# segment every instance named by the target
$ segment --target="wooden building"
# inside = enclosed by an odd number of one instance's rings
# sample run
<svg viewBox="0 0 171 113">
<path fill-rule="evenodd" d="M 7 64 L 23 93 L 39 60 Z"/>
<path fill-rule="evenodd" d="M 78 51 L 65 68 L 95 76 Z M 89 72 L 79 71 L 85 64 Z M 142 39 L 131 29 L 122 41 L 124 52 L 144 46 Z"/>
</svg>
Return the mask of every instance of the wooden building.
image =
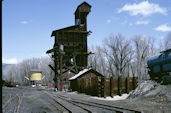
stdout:
<svg viewBox="0 0 171 113">
<path fill-rule="evenodd" d="M 73 91 L 77 91 L 78 87 L 78 85 L 77 81 L 80 79 L 87 79 L 95 77 L 99 77 L 97 76 L 101 77 L 105 77 L 104 76 L 95 70 L 91 68 L 87 69 L 85 69 L 81 71 L 80 72 L 69 79 L 70 80 L 70 84 L 71 88 Z"/>
<path fill-rule="evenodd" d="M 70 81 L 70 86 L 73 92 L 74 91 L 78 91 L 79 93 L 83 93 L 94 96 L 105 97 L 109 96 L 113 97 L 115 95 L 121 95 L 125 93 L 128 93 L 136 88 L 138 83 L 138 79 L 137 77 L 129 78 L 131 77 L 121 78 L 122 77 L 116 78 L 113 77 L 107 78 L 93 69 L 89 68 L 90 69 L 85 69 L 81 71 L 80 72 L 69 79 Z"/>
<path fill-rule="evenodd" d="M 91 32 L 92 31 L 87 31 L 87 16 L 91 10 L 91 5 L 85 2 L 82 2 L 77 8 L 74 14 L 75 14 L 75 25 L 67 27 L 61 29 L 55 30 L 52 32 L 51 36 L 53 36 L 55 40 L 54 39 L 54 44 L 52 49 L 49 50 L 45 53 L 49 54 L 54 62 L 54 66 L 50 65 L 49 66 L 55 73 L 54 81 L 57 82 L 57 80 L 58 76 L 63 74 L 63 71 L 68 70 L 68 69 L 74 72 L 74 73 L 78 73 L 81 70 L 88 67 L 88 57 L 89 53 L 87 53 L 87 37 Z M 59 73 L 60 71 L 60 75 Z"/>
</svg>

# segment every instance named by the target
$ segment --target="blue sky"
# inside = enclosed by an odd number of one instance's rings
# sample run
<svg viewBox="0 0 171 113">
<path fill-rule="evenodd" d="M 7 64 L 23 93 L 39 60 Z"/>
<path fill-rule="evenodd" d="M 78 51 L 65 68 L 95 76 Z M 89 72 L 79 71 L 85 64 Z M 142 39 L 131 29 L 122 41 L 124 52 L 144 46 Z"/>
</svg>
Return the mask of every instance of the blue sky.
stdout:
<svg viewBox="0 0 171 113">
<path fill-rule="evenodd" d="M 3 0 L 2 5 L 2 51 L 3 63 L 15 63 L 20 62 L 24 59 L 35 57 L 39 57 L 46 56 L 45 52 L 53 47 L 54 39 L 51 34 L 53 30 L 63 28 L 74 24 L 74 13 L 78 5 L 84 1 L 82 0 Z M 103 40 L 112 34 L 114 35 L 120 33 L 127 38 L 131 38 L 135 35 L 145 35 L 153 37 L 159 39 L 166 36 L 171 30 L 171 0 L 113 0 L 84 0 L 92 6 L 91 11 L 87 18 L 88 26 L 88 30 L 92 31 L 91 35 L 88 38 L 88 47 L 94 46 L 98 45 L 103 46 Z"/>
</svg>

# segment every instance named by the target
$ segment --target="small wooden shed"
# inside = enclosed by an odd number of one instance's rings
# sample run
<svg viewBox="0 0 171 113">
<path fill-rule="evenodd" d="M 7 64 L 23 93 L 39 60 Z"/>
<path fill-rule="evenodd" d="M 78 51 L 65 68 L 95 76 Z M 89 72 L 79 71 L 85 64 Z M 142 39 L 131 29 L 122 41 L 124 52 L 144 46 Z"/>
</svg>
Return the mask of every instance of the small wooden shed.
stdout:
<svg viewBox="0 0 171 113">
<path fill-rule="evenodd" d="M 73 91 L 77 91 L 78 83 L 77 85 L 77 80 L 80 79 L 84 78 L 84 79 L 88 78 L 95 77 L 99 76 L 104 77 L 104 76 L 95 70 L 91 68 L 87 68 L 89 69 L 85 69 L 81 71 L 77 74 L 74 76 L 70 78 L 69 77 L 70 82 L 70 86 Z"/>
</svg>

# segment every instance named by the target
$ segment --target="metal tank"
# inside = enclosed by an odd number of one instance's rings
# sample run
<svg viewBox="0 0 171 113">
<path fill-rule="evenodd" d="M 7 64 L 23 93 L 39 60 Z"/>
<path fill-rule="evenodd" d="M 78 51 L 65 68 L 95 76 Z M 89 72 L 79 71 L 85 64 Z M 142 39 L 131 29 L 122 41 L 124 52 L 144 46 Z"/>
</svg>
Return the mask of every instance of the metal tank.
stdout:
<svg viewBox="0 0 171 113">
<path fill-rule="evenodd" d="M 30 79 L 32 86 L 33 87 L 35 87 L 38 83 L 39 85 L 42 79 L 42 72 L 40 71 L 34 71 L 36 70 L 30 72 Z"/>
<path fill-rule="evenodd" d="M 171 79 L 167 78 L 167 77 L 171 75 L 171 49 L 168 49 L 168 50 L 160 52 L 160 54 L 150 57 L 147 62 L 148 67 L 149 71 L 149 72 L 151 79 L 155 79 L 156 78 L 160 81 L 164 79 L 168 80 L 167 81 Z"/>
</svg>

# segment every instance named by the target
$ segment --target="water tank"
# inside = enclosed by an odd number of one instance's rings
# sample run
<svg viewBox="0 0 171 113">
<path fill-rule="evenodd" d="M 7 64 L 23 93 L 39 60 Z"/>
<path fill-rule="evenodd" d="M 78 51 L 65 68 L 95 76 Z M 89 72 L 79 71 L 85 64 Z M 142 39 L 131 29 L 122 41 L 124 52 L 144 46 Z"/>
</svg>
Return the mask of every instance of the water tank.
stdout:
<svg viewBox="0 0 171 113">
<path fill-rule="evenodd" d="M 171 51 L 170 53 L 168 52 L 164 53 L 162 53 L 158 55 L 152 57 L 148 59 L 147 63 L 149 67 L 154 65 L 158 65 L 163 64 L 171 63 Z"/>
<path fill-rule="evenodd" d="M 33 81 L 41 81 L 42 79 L 42 72 L 40 71 L 31 71 L 30 76 L 30 80 Z"/>
</svg>

